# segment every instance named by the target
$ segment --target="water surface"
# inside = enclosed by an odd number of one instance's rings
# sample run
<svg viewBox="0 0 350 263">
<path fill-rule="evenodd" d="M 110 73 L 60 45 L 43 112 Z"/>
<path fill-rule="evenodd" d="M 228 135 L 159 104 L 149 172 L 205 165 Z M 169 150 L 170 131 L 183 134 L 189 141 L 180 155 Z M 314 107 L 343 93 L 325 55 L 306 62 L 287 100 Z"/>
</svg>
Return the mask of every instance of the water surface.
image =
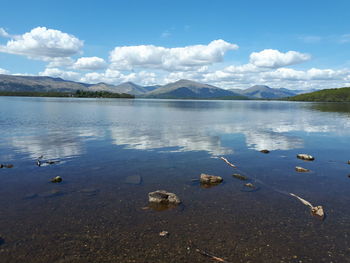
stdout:
<svg viewBox="0 0 350 263">
<path fill-rule="evenodd" d="M 195 248 L 207 251 L 230 262 L 350 262 L 350 206 L 350 165 L 346 164 L 350 157 L 350 104 L 249 101 L 208 101 L 43 98 L 0 97 L 0 163 L 14 163 L 14 169 L 0 168 L 0 254 L 2 262 L 212 262 L 197 252 Z M 163 211 L 148 210 L 148 192 L 163 189 L 177 194 L 184 203 L 180 207 Z M 308 207 L 289 195 L 291 191 L 314 204 L 323 206 L 327 216 L 323 222 L 311 216 Z M 192 180 L 202 173 L 221 175 L 225 183 L 206 189 Z M 253 191 L 243 186 L 243 182 L 231 176 L 237 171 L 220 160 L 221 155 L 238 166 L 239 172 L 244 173 L 257 188 Z M 44 160 L 60 160 L 57 164 L 39 167 L 34 164 L 41 154 Z M 296 159 L 296 153 L 309 153 L 317 158 L 313 163 Z M 126 184 L 126 177 L 140 175 L 143 181 L 139 184 Z M 295 165 L 311 169 L 310 173 L 301 174 L 294 171 Z M 64 181 L 59 184 L 52 184 L 49 179 L 60 175 Z M 158 233 L 165 230 L 171 234 L 166 238 L 159 237 Z M 271 150 L 269 154 L 259 153 L 263 149 Z"/>
</svg>

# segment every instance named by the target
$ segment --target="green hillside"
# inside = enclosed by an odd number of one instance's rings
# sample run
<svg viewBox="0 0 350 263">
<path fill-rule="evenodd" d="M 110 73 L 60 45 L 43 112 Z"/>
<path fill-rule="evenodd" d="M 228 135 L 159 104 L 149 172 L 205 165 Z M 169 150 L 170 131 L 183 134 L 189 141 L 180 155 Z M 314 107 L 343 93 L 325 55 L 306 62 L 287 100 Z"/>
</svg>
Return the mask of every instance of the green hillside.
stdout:
<svg viewBox="0 0 350 263">
<path fill-rule="evenodd" d="M 304 101 L 325 102 L 350 102 L 350 87 L 343 87 L 345 88 L 327 89 L 321 90 L 309 93 L 302 94 L 288 98 L 288 100 L 293 101 Z"/>
</svg>

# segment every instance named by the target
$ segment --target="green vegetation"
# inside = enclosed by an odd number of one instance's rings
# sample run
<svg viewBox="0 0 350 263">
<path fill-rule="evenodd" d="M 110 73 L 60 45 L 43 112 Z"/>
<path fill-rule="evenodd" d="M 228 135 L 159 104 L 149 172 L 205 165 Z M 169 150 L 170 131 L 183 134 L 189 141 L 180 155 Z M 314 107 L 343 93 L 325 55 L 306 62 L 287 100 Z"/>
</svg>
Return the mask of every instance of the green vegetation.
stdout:
<svg viewBox="0 0 350 263">
<path fill-rule="evenodd" d="M 314 92 L 302 94 L 292 97 L 287 98 L 287 100 L 292 101 L 303 101 L 324 102 L 350 102 L 350 87 L 343 87 L 345 88 L 327 89 L 326 89 Z"/>
<path fill-rule="evenodd" d="M 89 98 L 134 98 L 134 95 L 132 95 L 124 93 L 115 93 L 103 91 L 86 91 L 78 90 L 74 93 L 75 92 L 40 92 L 30 91 L 26 92 L 22 91 L 17 91 L 13 92 L 9 91 L 0 91 L 0 96 L 16 96 L 37 97 L 68 97 Z"/>
</svg>

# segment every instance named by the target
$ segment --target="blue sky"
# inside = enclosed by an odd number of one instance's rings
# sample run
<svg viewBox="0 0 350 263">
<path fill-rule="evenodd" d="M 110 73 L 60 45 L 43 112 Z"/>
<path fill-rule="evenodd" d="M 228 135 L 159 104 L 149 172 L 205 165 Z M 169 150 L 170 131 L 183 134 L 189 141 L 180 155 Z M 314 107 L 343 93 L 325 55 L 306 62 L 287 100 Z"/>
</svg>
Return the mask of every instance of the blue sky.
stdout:
<svg viewBox="0 0 350 263">
<path fill-rule="evenodd" d="M 246 88 L 255 84 L 265 84 L 275 88 L 285 87 L 295 89 L 330 88 L 350 85 L 350 24 L 349 19 L 350 1 L 226 1 L 221 0 L 213 1 L 79 1 L 14 1 L 2 0 L 0 22 L 0 73 L 13 74 L 45 75 L 92 83 L 101 81 L 114 84 L 118 84 L 124 81 L 133 81 L 140 84 L 160 84 L 187 78 L 227 88 Z"/>
</svg>

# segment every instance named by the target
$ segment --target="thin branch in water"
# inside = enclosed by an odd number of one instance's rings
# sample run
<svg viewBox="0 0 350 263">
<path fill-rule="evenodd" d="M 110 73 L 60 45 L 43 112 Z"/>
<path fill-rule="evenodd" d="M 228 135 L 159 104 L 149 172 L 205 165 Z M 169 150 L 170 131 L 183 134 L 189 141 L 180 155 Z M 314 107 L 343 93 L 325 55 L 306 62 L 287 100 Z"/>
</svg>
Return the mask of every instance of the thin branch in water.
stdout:
<svg viewBox="0 0 350 263">
<path fill-rule="evenodd" d="M 227 261 L 222 258 L 215 256 L 203 250 L 201 250 L 197 248 L 194 250 L 202 255 L 207 257 L 218 262 L 229 263 L 231 263 Z"/>
<path fill-rule="evenodd" d="M 227 163 L 229 165 L 234 168 L 237 168 L 234 164 L 230 163 L 226 158 L 222 157 L 219 158 L 221 159 Z"/>
</svg>

